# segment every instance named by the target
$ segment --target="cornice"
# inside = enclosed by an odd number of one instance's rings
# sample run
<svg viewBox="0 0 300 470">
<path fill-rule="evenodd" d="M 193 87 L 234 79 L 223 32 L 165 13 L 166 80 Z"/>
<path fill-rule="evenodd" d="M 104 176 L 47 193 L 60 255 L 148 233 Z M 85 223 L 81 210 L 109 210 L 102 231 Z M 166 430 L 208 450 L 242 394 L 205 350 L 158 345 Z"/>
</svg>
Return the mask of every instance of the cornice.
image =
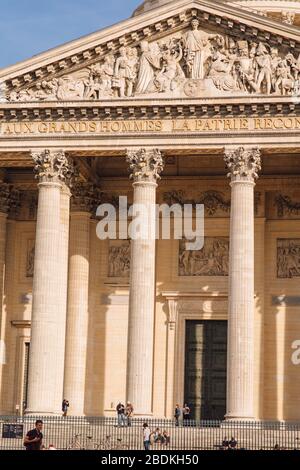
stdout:
<svg viewBox="0 0 300 470">
<path fill-rule="evenodd" d="M 173 99 L 155 100 L 151 99 L 133 100 L 128 99 L 117 101 L 107 100 L 100 103 L 87 101 L 66 102 L 64 103 L 56 102 L 0 103 L 0 122 L 44 121 L 59 120 L 63 121 L 82 120 L 112 120 L 135 119 L 152 119 L 202 117 L 261 116 L 300 115 L 300 97 L 285 97 L 254 96 L 250 97 L 238 97 L 194 99 L 190 98 L 184 99 Z"/>
<path fill-rule="evenodd" d="M 221 31 L 241 39 L 246 39 L 264 41 L 273 46 L 285 46 L 293 51 L 300 52 L 300 36 L 298 27 L 282 24 L 267 18 L 222 3 L 218 3 L 208 0 L 180 0 L 157 9 L 122 22 L 116 25 L 49 51 L 26 61 L 0 71 L 0 80 L 6 83 L 8 89 L 21 89 L 28 86 L 37 80 L 49 80 L 93 64 L 110 52 L 116 52 L 122 45 L 135 46 L 144 39 L 156 40 L 171 32 L 187 27 L 192 17 L 197 15 L 203 27 Z"/>
</svg>

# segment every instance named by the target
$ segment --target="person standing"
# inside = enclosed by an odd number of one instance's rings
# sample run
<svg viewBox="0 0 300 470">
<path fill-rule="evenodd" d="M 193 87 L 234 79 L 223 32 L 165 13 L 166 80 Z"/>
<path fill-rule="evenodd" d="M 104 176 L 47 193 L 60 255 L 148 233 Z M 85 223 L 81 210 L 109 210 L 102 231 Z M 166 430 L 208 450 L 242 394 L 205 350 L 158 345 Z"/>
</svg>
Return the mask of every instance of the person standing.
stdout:
<svg viewBox="0 0 300 470">
<path fill-rule="evenodd" d="M 24 445 L 26 448 L 26 450 L 41 450 L 42 444 L 43 435 L 42 432 L 43 424 L 42 420 L 37 420 L 35 423 L 35 429 L 28 431 L 24 440 Z"/>
<path fill-rule="evenodd" d="M 118 420 L 118 426 L 124 426 L 126 425 L 125 414 L 125 409 L 124 405 L 120 402 L 119 402 L 116 408 Z"/>
<path fill-rule="evenodd" d="M 65 418 L 67 415 L 69 405 L 69 401 L 65 399 L 63 399 L 62 405 L 62 409 L 63 415 Z"/>
<path fill-rule="evenodd" d="M 127 420 L 127 426 L 131 427 L 131 422 L 133 415 L 134 410 L 133 405 L 129 402 L 128 401 L 126 407 L 125 412 Z"/>
<path fill-rule="evenodd" d="M 175 414 L 174 412 L 175 421 L 175 425 L 178 426 L 179 426 L 179 421 L 181 414 L 181 410 L 179 404 L 177 404 L 175 408 Z"/>
<path fill-rule="evenodd" d="M 144 447 L 146 451 L 150 450 L 150 439 L 151 431 L 147 423 L 144 423 L 143 426 L 143 433 Z"/>
<path fill-rule="evenodd" d="M 191 411 L 189 406 L 186 404 L 184 404 L 183 413 L 183 417 L 184 425 L 188 425 L 187 426 L 189 425 Z"/>
</svg>

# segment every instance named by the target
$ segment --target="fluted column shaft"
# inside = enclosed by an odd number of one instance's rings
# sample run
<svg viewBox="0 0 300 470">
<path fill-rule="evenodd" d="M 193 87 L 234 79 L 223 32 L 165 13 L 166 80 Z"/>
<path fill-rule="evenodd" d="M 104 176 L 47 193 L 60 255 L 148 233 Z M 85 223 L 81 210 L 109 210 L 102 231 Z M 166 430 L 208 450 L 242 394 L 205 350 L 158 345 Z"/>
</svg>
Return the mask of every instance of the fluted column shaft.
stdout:
<svg viewBox="0 0 300 470">
<path fill-rule="evenodd" d="M 227 419 L 254 420 L 254 190 L 257 173 L 260 168 L 260 159 L 258 149 L 250 149 L 238 148 L 226 152 L 225 160 L 230 171 L 231 186 L 230 247 L 229 274 L 229 299 L 228 322 L 228 356 L 227 379 Z"/>
<path fill-rule="evenodd" d="M 28 385 L 28 405 L 26 413 L 35 414 L 60 414 L 63 389 L 63 381 L 66 319 L 66 311 L 64 307 L 66 302 L 65 262 L 68 256 L 63 256 L 61 247 L 64 245 L 62 231 L 62 183 L 69 175 L 70 168 L 67 160 L 63 152 L 40 151 L 32 154 L 36 165 L 35 169 L 39 177 L 39 192 L 36 235 L 32 314 L 30 355 Z"/>
<path fill-rule="evenodd" d="M 15 221 L 7 217 L 13 217 L 17 215 L 20 203 L 20 193 L 8 184 L 1 182 L 0 185 L 0 286 L 0 349 L 0 415 L 1 411 L 8 412 L 15 412 L 15 398 L 11 391 L 13 384 L 14 372 L 13 368 L 8 365 L 14 361 L 13 352 L 8 358 L 7 353 L 7 347 L 13 340 L 13 334 L 10 326 L 10 322 L 12 318 L 9 306 L 11 299 L 11 287 L 13 284 L 12 277 L 14 276 L 13 267 L 15 255 L 14 247 L 15 239 Z"/>
<path fill-rule="evenodd" d="M 0 212 L 0 300 L 1 298 L 0 306 L 1 310 L 0 315 L 1 322 L 0 320 L 0 366 L 5 363 L 5 316 L 3 310 L 3 299 L 4 289 L 5 267 L 5 251 L 6 243 L 7 221 L 7 213 L 3 212 Z"/>
<path fill-rule="evenodd" d="M 92 204 L 92 200 L 88 193 L 89 191 L 87 185 L 79 185 L 74 188 L 73 194 L 70 227 L 69 268 L 68 297 L 67 322 L 65 363 L 64 396 L 70 403 L 69 414 L 79 416 L 84 414 L 85 393 L 88 338 L 89 304 L 89 281 L 90 247 L 90 223 Z"/>
<path fill-rule="evenodd" d="M 131 402 L 137 415 L 152 415 L 153 362 L 155 294 L 155 232 L 156 216 L 155 209 L 157 180 L 162 169 L 162 158 L 160 152 L 153 150 L 142 150 L 129 152 L 127 157 L 132 173 L 134 192 L 134 204 L 142 204 L 144 208 L 144 215 L 147 220 L 140 223 L 144 228 L 147 223 L 148 235 L 142 239 L 135 239 L 131 241 L 131 263 L 129 309 L 127 380 L 127 400 Z"/>
</svg>

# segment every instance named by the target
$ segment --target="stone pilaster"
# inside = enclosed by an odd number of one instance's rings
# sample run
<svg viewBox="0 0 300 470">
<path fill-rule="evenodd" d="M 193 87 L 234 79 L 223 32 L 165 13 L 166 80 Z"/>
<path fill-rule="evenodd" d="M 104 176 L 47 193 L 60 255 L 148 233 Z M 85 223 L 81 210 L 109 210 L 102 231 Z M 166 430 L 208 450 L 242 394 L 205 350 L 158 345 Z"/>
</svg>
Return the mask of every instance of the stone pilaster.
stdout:
<svg viewBox="0 0 300 470">
<path fill-rule="evenodd" d="M 71 206 L 70 237 L 69 264 L 68 302 L 65 365 L 64 397 L 69 400 L 70 404 L 69 414 L 79 416 L 84 414 L 88 339 L 88 333 L 89 311 L 88 307 L 89 295 L 90 234 L 90 224 L 91 214 L 95 205 L 95 187 L 91 184 L 80 183 L 75 185 L 72 189 L 73 196 Z"/>
<path fill-rule="evenodd" d="M 155 232 L 156 214 L 155 210 L 157 181 L 163 169 L 163 161 L 160 151 L 153 149 L 141 149 L 127 152 L 127 161 L 130 165 L 131 176 L 133 180 L 134 196 L 134 204 L 142 204 L 144 208 L 142 226 L 148 225 L 148 235 L 143 239 L 134 239 L 131 243 L 131 260 L 130 283 L 129 310 L 128 348 L 127 379 L 127 398 L 134 406 L 135 414 L 144 416 L 151 415 L 152 409 L 153 363 L 154 323 L 155 297 Z"/>
<path fill-rule="evenodd" d="M 69 182 L 75 172 L 72 162 L 67 159 L 64 151 L 41 150 L 32 152 L 32 157 L 35 163 L 35 171 L 39 180 L 39 192 L 35 250 L 35 264 L 34 268 L 30 358 L 30 362 L 28 382 L 28 401 L 26 413 L 35 414 L 60 414 L 63 391 L 66 315 L 65 305 L 66 301 L 66 269 L 67 255 L 63 252 L 62 247 L 66 248 L 65 240 L 66 236 L 63 232 L 66 228 L 62 220 L 63 207 L 66 203 L 62 195 L 63 185 Z"/>
<path fill-rule="evenodd" d="M 227 409 L 226 418 L 234 420 L 254 420 L 254 187 L 261 165 L 260 152 L 258 148 L 250 148 L 238 147 L 225 150 L 225 162 L 229 171 L 228 175 L 231 179 L 231 186 L 232 190 L 231 201 L 230 232 L 229 292 L 228 329 L 228 357 L 227 380 Z"/>
<path fill-rule="evenodd" d="M 167 374 L 166 397 L 166 417 L 173 418 L 175 405 L 174 395 L 175 383 L 175 352 L 176 334 L 176 330 L 178 319 L 178 298 L 168 298 L 168 314 L 167 347 Z"/>
</svg>

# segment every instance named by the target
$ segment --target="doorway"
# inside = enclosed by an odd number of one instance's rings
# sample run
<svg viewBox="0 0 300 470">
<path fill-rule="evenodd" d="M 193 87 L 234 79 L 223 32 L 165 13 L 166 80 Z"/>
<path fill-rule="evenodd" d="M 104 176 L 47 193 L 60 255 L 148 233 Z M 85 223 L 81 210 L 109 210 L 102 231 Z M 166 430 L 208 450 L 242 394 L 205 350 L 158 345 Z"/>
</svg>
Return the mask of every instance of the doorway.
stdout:
<svg viewBox="0 0 300 470">
<path fill-rule="evenodd" d="M 185 402 L 190 406 L 192 419 L 199 420 L 223 420 L 226 412 L 226 381 L 227 359 L 227 321 L 201 320 L 186 321 L 185 356 L 185 383 L 184 392 Z"/>
</svg>

